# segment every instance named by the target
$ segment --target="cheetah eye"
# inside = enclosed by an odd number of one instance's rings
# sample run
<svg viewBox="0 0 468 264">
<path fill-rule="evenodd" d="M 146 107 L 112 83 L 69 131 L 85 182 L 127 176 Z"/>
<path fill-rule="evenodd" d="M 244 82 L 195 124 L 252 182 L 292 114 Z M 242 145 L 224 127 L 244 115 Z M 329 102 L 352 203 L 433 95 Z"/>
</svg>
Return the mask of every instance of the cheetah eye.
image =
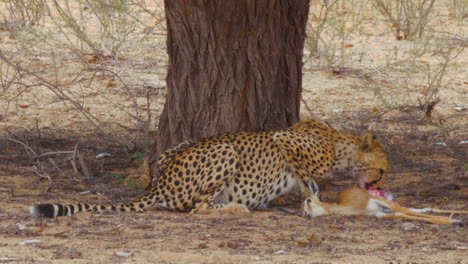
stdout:
<svg viewBox="0 0 468 264">
<path fill-rule="evenodd" d="M 379 172 L 381 176 L 385 173 L 385 170 L 381 169 L 380 168 Z"/>
</svg>

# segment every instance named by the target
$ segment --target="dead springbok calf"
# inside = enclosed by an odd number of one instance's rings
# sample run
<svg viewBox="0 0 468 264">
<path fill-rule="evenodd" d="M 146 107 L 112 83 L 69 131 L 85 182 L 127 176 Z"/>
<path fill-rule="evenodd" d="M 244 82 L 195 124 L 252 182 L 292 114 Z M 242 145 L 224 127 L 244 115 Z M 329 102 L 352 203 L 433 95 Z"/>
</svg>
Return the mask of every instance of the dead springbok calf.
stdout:
<svg viewBox="0 0 468 264">
<path fill-rule="evenodd" d="M 417 209 L 404 207 L 392 201 L 385 192 L 377 190 L 374 192 L 355 187 L 347 189 L 340 193 L 339 199 L 339 203 L 331 203 L 321 202 L 318 196 L 319 189 L 315 181 L 310 180 L 308 184 L 311 197 L 304 201 L 304 215 L 311 218 L 329 214 L 340 215 L 359 215 L 374 216 L 380 218 L 388 218 L 412 220 L 430 222 L 428 223 L 443 225 L 458 224 L 462 221 L 446 217 L 423 214 L 427 212 L 444 213 L 461 213 L 466 214 L 468 211 L 442 210 L 431 208 Z"/>
</svg>

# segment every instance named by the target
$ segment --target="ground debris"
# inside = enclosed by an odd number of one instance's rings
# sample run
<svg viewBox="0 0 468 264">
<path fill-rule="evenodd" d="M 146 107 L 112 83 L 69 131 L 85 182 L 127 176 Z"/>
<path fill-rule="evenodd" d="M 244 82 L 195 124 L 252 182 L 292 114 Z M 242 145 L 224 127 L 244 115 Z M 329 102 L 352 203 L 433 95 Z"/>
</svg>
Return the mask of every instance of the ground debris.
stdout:
<svg viewBox="0 0 468 264">
<path fill-rule="evenodd" d="M 316 232 L 309 232 L 301 236 L 299 236 L 296 240 L 297 245 L 300 247 L 314 247 L 322 245 L 323 241 L 322 235 Z"/>
<path fill-rule="evenodd" d="M 55 258 L 60 259 L 81 259 L 82 257 L 82 252 L 80 251 L 76 248 L 72 247 L 73 248 L 68 248 L 57 250 L 55 253 Z"/>
<path fill-rule="evenodd" d="M 16 262 L 21 260 L 18 258 L 1 257 L 0 257 L 0 263 Z"/>
<path fill-rule="evenodd" d="M 405 222 L 401 224 L 401 228 L 405 231 L 410 231 L 419 229 L 419 227 L 415 224 L 411 222 Z"/>
<path fill-rule="evenodd" d="M 43 242 L 40 240 L 30 239 L 32 240 L 25 240 L 19 243 L 19 245 L 23 246 L 26 245 L 31 245 L 41 243 Z"/>
<path fill-rule="evenodd" d="M 119 251 L 115 252 L 115 254 L 116 255 L 123 258 L 127 258 L 133 256 L 134 254 L 133 252 L 123 251 Z"/>
</svg>

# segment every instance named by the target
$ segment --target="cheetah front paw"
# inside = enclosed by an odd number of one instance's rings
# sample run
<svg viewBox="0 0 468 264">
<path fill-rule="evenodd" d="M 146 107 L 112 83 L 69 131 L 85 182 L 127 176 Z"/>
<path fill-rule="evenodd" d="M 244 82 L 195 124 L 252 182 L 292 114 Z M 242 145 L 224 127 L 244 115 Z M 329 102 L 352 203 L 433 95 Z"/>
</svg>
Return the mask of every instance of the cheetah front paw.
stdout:
<svg viewBox="0 0 468 264">
<path fill-rule="evenodd" d="M 237 203 L 232 203 L 229 203 L 223 206 L 222 211 L 227 212 L 234 214 L 242 214 L 249 213 L 250 211 L 245 205 Z"/>
</svg>

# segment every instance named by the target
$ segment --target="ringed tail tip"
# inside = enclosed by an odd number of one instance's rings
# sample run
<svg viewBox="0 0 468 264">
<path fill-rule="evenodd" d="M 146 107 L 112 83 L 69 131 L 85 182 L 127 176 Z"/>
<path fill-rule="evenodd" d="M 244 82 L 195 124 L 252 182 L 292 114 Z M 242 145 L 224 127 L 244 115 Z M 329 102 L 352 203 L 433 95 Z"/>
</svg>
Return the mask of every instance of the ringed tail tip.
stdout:
<svg viewBox="0 0 468 264">
<path fill-rule="evenodd" d="M 34 217 L 40 217 L 53 218 L 57 217 L 58 206 L 53 204 L 36 204 L 38 205 L 34 205 L 29 208 L 30 215 Z"/>
</svg>

